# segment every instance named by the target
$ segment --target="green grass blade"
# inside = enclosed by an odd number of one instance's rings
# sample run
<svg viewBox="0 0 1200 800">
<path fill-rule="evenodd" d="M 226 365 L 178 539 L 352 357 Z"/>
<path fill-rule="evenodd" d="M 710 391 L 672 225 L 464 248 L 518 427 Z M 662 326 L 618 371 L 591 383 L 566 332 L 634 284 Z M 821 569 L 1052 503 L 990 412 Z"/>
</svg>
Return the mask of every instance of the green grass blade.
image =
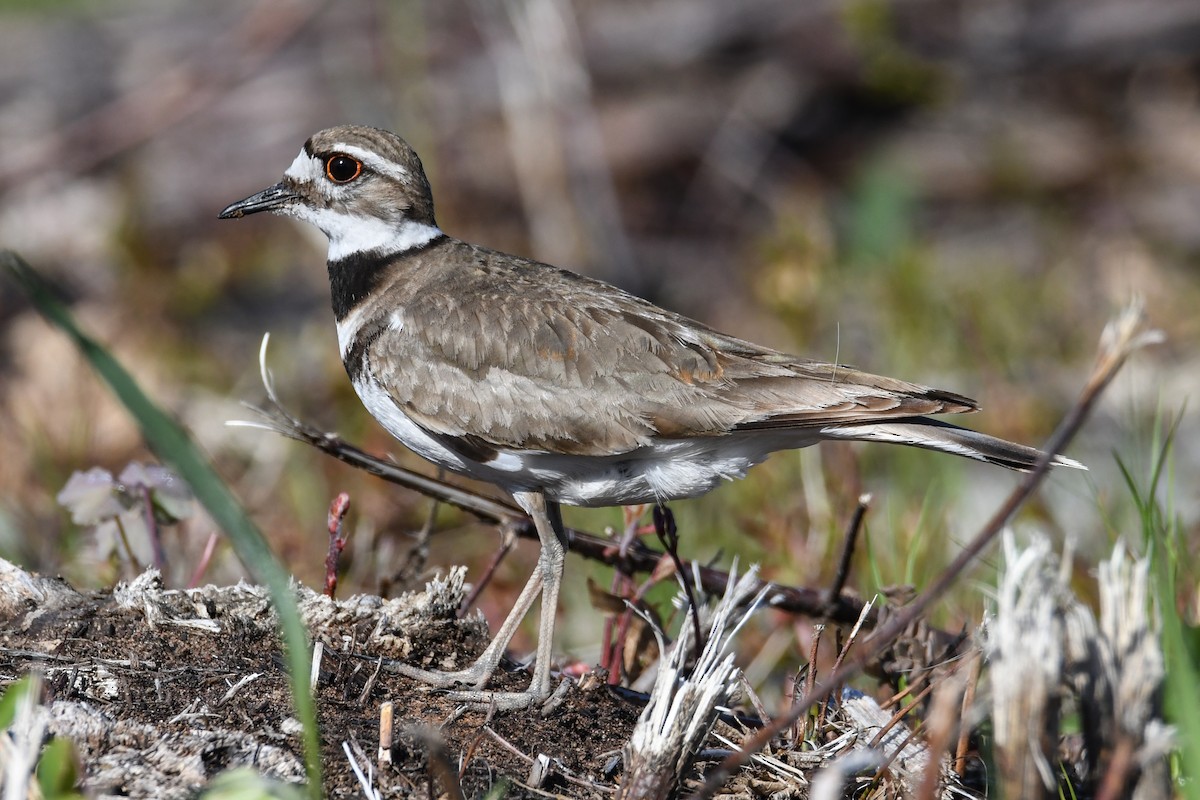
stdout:
<svg viewBox="0 0 1200 800">
<path fill-rule="evenodd" d="M 1200 707 L 1200 669 L 1189 651 L 1184 624 L 1173 606 L 1167 608 L 1166 603 L 1174 603 L 1174 597 L 1162 596 L 1163 610 L 1163 643 L 1167 674 L 1164 705 L 1169 721 L 1176 726 L 1178 732 L 1177 741 L 1185 777 L 1176 784 L 1190 800 L 1200 800 L 1200 717 L 1194 711 Z"/>
<path fill-rule="evenodd" d="M 1164 433 L 1161 419 L 1156 420 L 1152 452 L 1157 454 L 1149 468 L 1149 475 L 1144 487 L 1124 460 L 1118 454 L 1116 462 L 1138 513 L 1143 540 L 1157 578 L 1158 600 L 1162 622 L 1162 645 L 1166 670 L 1163 708 L 1168 721 L 1176 727 L 1177 761 L 1183 775 L 1176 776 L 1176 787 L 1188 800 L 1200 800 L 1200 718 L 1194 711 L 1200 707 L 1200 630 L 1190 624 L 1179 612 L 1177 579 L 1180 572 L 1192 574 L 1186 547 L 1181 547 L 1179 523 L 1169 510 L 1165 510 L 1158 498 L 1160 488 L 1171 472 L 1173 443 L 1179 422 L 1178 416 Z M 1168 498 L 1173 495 L 1172 485 L 1168 483 Z"/>
<path fill-rule="evenodd" d="M 314 702 L 309 686 L 311 656 L 306 634 L 289 583 L 289 575 L 275 559 L 264 538 L 235 497 L 182 426 L 147 397 L 120 363 L 103 347 L 79 328 L 66 306 L 58 300 L 46 282 L 22 258 L 12 251 L 0 251 L 0 268 L 12 275 L 40 313 L 68 336 L 133 417 L 152 451 L 177 471 L 217 523 L 223 528 L 241 562 L 256 580 L 267 586 L 277 610 L 286 647 L 296 715 L 303 725 L 309 796 L 321 797 L 320 749 Z"/>
</svg>

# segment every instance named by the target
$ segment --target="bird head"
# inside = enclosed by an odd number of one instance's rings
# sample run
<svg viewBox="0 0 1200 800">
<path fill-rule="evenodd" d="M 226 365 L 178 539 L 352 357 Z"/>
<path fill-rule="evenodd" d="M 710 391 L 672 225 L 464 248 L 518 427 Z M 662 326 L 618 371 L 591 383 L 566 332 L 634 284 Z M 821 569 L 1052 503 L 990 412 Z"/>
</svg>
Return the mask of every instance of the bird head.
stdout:
<svg viewBox="0 0 1200 800">
<path fill-rule="evenodd" d="M 320 131 L 308 140 L 279 183 L 232 204 L 219 213 L 221 220 L 266 211 L 306 221 L 323 231 L 329 239 L 329 261 L 368 251 L 384 254 L 403 251 L 438 236 L 430 187 L 418 155 L 401 137 L 384 130 L 360 126 L 340 126 Z"/>
</svg>

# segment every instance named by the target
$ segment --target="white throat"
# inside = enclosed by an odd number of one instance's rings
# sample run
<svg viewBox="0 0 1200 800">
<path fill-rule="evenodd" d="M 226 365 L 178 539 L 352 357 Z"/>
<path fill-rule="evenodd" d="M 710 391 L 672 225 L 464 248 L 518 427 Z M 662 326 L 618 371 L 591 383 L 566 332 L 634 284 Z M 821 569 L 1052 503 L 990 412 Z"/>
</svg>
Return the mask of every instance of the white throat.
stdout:
<svg viewBox="0 0 1200 800">
<path fill-rule="evenodd" d="M 304 209 L 298 216 L 314 224 L 326 234 L 329 240 L 328 261 L 336 261 L 364 252 L 370 251 L 383 256 L 393 255 L 421 247 L 443 234 L 438 227 L 407 220 L 393 224 L 375 217 L 364 217 L 335 212 L 327 209 L 320 210 Z"/>
</svg>

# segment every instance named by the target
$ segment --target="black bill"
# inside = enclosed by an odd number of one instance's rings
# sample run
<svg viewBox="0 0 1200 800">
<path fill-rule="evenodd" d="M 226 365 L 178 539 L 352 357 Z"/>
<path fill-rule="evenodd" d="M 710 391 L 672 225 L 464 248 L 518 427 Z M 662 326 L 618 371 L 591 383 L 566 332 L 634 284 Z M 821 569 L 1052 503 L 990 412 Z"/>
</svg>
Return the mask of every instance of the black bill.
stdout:
<svg viewBox="0 0 1200 800">
<path fill-rule="evenodd" d="M 297 194 L 282 182 L 228 206 L 217 215 L 219 219 L 239 218 L 249 214 L 278 209 L 291 201 L 298 199 Z"/>
</svg>

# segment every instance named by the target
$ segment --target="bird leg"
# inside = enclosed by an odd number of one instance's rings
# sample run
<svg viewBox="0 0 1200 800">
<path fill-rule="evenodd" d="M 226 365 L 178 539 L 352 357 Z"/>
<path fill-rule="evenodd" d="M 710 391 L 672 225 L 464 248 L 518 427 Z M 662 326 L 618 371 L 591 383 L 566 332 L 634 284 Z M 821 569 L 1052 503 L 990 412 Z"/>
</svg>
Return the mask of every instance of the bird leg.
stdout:
<svg viewBox="0 0 1200 800">
<path fill-rule="evenodd" d="M 429 671 L 403 664 L 395 665 L 394 669 L 401 674 L 440 688 L 462 685 L 472 686 L 474 690 L 450 692 L 450 697 L 460 702 L 494 704 L 499 711 L 529 707 L 545 701 L 550 695 L 550 670 L 557 603 L 565 561 L 565 538 L 559 505 L 546 499 L 542 492 L 516 492 L 512 495 L 517 503 L 533 520 L 541 545 L 537 565 L 510 612 L 489 645 L 469 668 L 452 672 Z M 496 692 L 483 689 L 499 664 L 510 641 L 540 593 L 542 600 L 537 647 L 531 684 L 525 692 Z"/>
</svg>

